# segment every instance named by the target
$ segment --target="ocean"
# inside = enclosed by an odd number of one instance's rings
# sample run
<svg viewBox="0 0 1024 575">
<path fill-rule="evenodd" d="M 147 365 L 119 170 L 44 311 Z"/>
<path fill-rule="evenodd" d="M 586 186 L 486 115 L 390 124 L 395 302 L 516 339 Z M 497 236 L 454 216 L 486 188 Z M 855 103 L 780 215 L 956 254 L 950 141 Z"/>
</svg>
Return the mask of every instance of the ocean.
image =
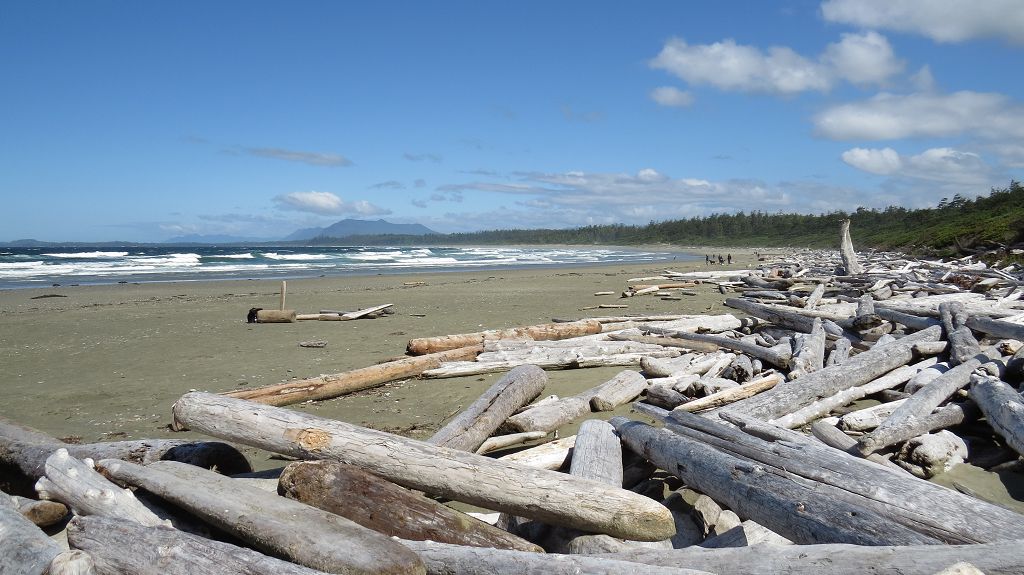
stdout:
<svg viewBox="0 0 1024 575">
<path fill-rule="evenodd" d="M 292 279 L 342 275 L 483 269 L 524 268 L 536 266 L 687 261 L 699 259 L 696 255 L 676 251 L 599 247 L 373 247 L 363 246 L 341 247 L 223 247 L 211 246 L 161 247 L 96 248 L 68 247 L 0 248 L 0 289 L 96 284 L 243 279 Z"/>
</svg>

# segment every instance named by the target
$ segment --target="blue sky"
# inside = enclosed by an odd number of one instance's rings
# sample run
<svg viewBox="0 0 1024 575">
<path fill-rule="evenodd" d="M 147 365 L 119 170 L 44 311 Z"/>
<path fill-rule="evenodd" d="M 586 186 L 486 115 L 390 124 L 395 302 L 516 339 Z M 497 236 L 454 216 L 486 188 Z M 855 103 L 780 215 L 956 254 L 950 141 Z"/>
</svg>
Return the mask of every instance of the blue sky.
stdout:
<svg viewBox="0 0 1024 575">
<path fill-rule="evenodd" d="M 958 193 L 971 197 L 1020 178 L 1024 168 L 1024 2 L 1017 0 L 911 0 L 560 2 L 43 2 L 6 2 L 0 10 L 0 192 L 0 240 L 34 238 L 58 241 L 122 240 L 157 241 L 187 233 L 269 238 L 348 217 L 421 223 L 441 232 L 617 223 L 636 223 L 744 210 L 818 212 L 890 205 L 927 206 Z"/>
</svg>

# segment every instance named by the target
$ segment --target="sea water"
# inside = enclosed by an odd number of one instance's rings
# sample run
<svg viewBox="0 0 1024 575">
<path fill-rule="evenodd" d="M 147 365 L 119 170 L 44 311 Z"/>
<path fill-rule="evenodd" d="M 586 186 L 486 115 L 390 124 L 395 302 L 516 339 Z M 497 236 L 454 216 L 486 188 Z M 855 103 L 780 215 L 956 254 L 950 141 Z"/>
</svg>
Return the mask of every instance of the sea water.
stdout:
<svg viewBox="0 0 1024 575">
<path fill-rule="evenodd" d="M 339 247 L 275 247 L 159 246 L 155 247 L 34 247 L 30 248 L 0 247 L 0 289 L 79 284 L 102 284 L 132 282 L 196 281 L 235 279 L 286 279 L 341 275 L 482 269 L 521 268 L 536 266 L 658 262 L 696 260 L 697 256 L 676 251 L 581 246 L 537 247 L 377 247 L 361 246 Z"/>
</svg>

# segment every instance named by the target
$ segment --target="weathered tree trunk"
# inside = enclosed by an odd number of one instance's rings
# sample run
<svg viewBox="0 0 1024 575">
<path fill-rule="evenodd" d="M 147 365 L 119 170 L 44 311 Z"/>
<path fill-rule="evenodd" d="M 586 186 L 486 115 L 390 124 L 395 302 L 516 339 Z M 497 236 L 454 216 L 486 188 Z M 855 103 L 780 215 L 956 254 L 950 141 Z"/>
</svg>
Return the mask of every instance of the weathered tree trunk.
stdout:
<svg viewBox="0 0 1024 575">
<path fill-rule="evenodd" d="M 660 468 L 676 475 L 688 485 L 726 505 L 743 517 L 749 518 L 798 543 L 844 542 L 865 545 L 939 543 L 935 539 L 894 523 L 867 508 L 837 498 L 823 485 L 808 485 L 783 472 L 772 472 L 705 444 L 669 431 L 619 417 L 611 419 L 625 445 L 643 455 Z"/>
<path fill-rule="evenodd" d="M 980 408 L 985 415 L 986 419 L 995 431 L 1005 439 L 1007 444 L 1018 453 L 1024 454 L 1024 400 L 1019 393 L 997 377 L 973 375 L 971 379 L 970 396 Z"/>
<path fill-rule="evenodd" d="M 813 310 L 816 308 L 825 292 L 825 283 L 817 283 L 805 301 L 803 307 L 807 310 Z"/>
<path fill-rule="evenodd" d="M 672 566 L 655 567 L 613 559 L 580 555 L 545 554 L 452 545 L 427 541 L 402 542 L 417 553 L 424 562 L 430 575 L 577 575 L 581 574 L 594 575 L 713 575 L 707 572 Z"/>
<path fill-rule="evenodd" d="M 471 346 L 481 345 L 486 341 L 500 339 L 515 339 L 556 340 L 592 334 L 601 333 L 601 323 L 594 320 L 582 320 L 574 322 L 544 324 L 500 330 L 490 330 L 481 332 L 414 339 L 410 340 L 407 347 L 408 354 L 421 355 Z"/>
<path fill-rule="evenodd" d="M 152 526 L 169 524 L 136 499 L 132 491 L 118 487 L 98 473 L 90 464 L 92 460 L 82 461 L 70 456 L 66 449 L 60 448 L 46 460 L 45 467 L 46 476 L 39 479 L 35 487 L 42 498 L 64 502 L 78 515 L 96 515 L 135 522 L 145 526 Z"/>
<path fill-rule="evenodd" d="M 0 491 L 0 572 L 4 575 L 44 575 L 53 559 L 61 552 L 61 547 L 18 511 L 8 495 Z"/>
<path fill-rule="evenodd" d="M 257 311 L 256 319 L 258 323 L 292 323 L 296 321 L 297 315 L 296 310 L 275 310 L 264 309 Z"/>
<path fill-rule="evenodd" d="M 791 354 L 775 348 L 766 348 L 750 342 L 724 337 L 726 336 L 678 332 L 673 335 L 678 339 L 694 341 L 713 344 L 722 348 L 728 349 L 749 355 L 756 358 L 761 359 L 781 368 L 788 368 L 790 364 Z"/>
<path fill-rule="evenodd" d="M 328 399 L 356 391 L 377 386 L 390 381 L 416 376 L 427 370 L 435 368 L 446 362 L 474 359 L 483 349 L 481 344 L 473 346 L 454 349 L 417 357 L 406 358 L 345 372 L 249 389 L 225 393 L 226 396 L 277 406 L 288 405 L 309 400 L 319 400 Z"/>
<path fill-rule="evenodd" d="M 824 367 L 824 359 L 826 339 L 826 335 L 819 318 L 814 318 L 810 334 L 802 334 L 797 336 L 794 354 L 790 362 L 791 369 L 788 375 L 789 380 L 796 379 L 812 372 L 820 370 Z"/>
<path fill-rule="evenodd" d="M 523 466 L 554 471 L 560 470 L 568 464 L 577 436 L 572 435 L 554 440 L 550 442 L 499 457 L 498 460 Z"/>
<path fill-rule="evenodd" d="M 750 382 L 681 404 L 675 408 L 681 411 L 695 412 L 724 406 L 768 390 L 786 379 L 780 374 L 775 373 Z"/>
<path fill-rule="evenodd" d="M 717 351 L 719 347 L 713 344 L 708 344 L 669 337 L 662 337 L 624 334 L 611 332 L 607 335 L 611 340 L 618 341 L 628 341 L 658 345 L 663 347 L 676 348 L 680 348 L 686 350 L 709 352 Z"/>
<path fill-rule="evenodd" d="M 958 302 L 940 303 L 939 308 L 940 318 L 946 333 L 946 339 L 950 344 L 949 356 L 950 364 L 954 366 L 969 360 L 981 352 L 980 346 L 969 328 L 965 325 L 967 318 L 967 314 L 962 303 Z"/>
<path fill-rule="evenodd" d="M 968 328 L 988 334 L 993 337 L 1013 339 L 1021 341 L 1024 341 L 1024 325 L 990 318 L 985 316 L 978 315 L 974 315 L 967 318 L 965 324 Z"/>
<path fill-rule="evenodd" d="M 272 494 L 251 486 L 241 485 L 229 478 L 207 470 L 174 462 L 155 462 L 145 467 L 117 460 L 104 460 L 97 464 L 112 478 L 147 490 L 265 552 L 283 557 L 310 568 L 337 573 L 395 574 L 426 573 L 419 560 L 400 545 L 385 536 L 370 530 L 340 516 Z"/>
<path fill-rule="evenodd" d="M 539 431 L 535 431 L 494 436 L 490 437 L 483 442 L 474 452 L 478 454 L 485 454 L 534 441 L 544 439 L 548 436 L 548 432 Z"/>
<path fill-rule="evenodd" d="M 869 454 L 899 442 L 904 441 L 921 434 L 915 425 L 917 421 L 932 413 L 934 409 L 960 389 L 968 384 L 972 372 L 982 364 L 999 357 L 998 351 L 991 349 L 987 352 L 976 356 L 947 371 L 917 391 L 875 430 L 858 440 L 858 447 L 863 454 Z"/>
<path fill-rule="evenodd" d="M 474 451 L 517 410 L 537 397 L 542 393 L 547 382 L 547 376 L 544 371 L 534 365 L 524 365 L 514 369 L 502 377 L 466 409 L 426 441 L 436 445 L 464 451 Z"/>
<path fill-rule="evenodd" d="M 811 426 L 812 435 L 825 444 L 846 453 L 860 457 L 862 456 L 856 449 L 857 441 L 836 427 L 823 421 L 816 421 Z M 871 454 L 865 458 L 895 471 L 905 472 L 905 470 L 888 459 L 878 454 Z"/>
<path fill-rule="evenodd" d="M 884 307 L 876 306 L 875 313 L 880 317 L 889 321 L 901 324 L 911 329 L 918 330 L 923 330 L 936 325 L 941 325 L 941 322 L 933 318 L 920 316 L 902 312 Z"/>
<path fill-rule="evenodd" d="M 611 380 L 597 387 L 595 392 L 589 401 L 592 411 L 610 411 L 633 400 L 641 394 L 647 387 L 646 379 L 636 371 L 626 370 L 621 372 Z"/>
<path fill-rule="evenodd" d="M 829 354 L 826 362 L 826 366 L 830 366 L 842 364 L 849 359 L 852 348 L 852 342 L 847 338 L 843 337 L 837 339 L 834 343 L 834 348 Z"/>
<path fill-rule="evenodd" d="M 863 274 L 864 271 L 857 258 L 853 245 L 850 233 L 850 227 L 851 221 L 849 219 L 841 221 L 840 234 L 840 250 L 843 266 L 846 271 L 846 275 L 853 276 Z"/>
<path fill-rule="evenodd" d="M 785 382 L 766 392 L 731 405 L 730 410 L 762 419 L 773 419 L 795 411 L 818 400 L 848 388 L 863 385 L 913 360 L 913 344 L 920 341 L 935 341 L 942 332 L 938 326 L 899 339 L 891 344 L 876 346 L 837 365 L 833 365 L 810 374 L 794 382 Z"/>
<path fill-rule="evenodd" d="M 83 517 L 72 518 L 67 530 L 68 540 L 73 547 L 86 551 L 93 559 L 99 574 L 129 573 L 139 575 L 193 575 L 204 574 L 237 575 L 317 575 L 323 572 L 265 555 L 253 550 L 201 537 L 168 527 L 147 527 L 136 523 L 97 516 Z"/>
<path fill-rule="evenodd" d="M 295 462 L 286 467 L 280 478 L 280 489 L 288 497 L 317 508 L 337 514 L 384 535 L 413 540 L 430 540 L 455 544 L 543 552 L 541 548 L 525 540 L 353 466 L 331 461 Z"/>
<path fill-rule="evenodd" d="M 564 398 L 552 403 L 526 410 L 507 419 L 504 425 L 509 429 L 518 432 L 540 431 L 551 432 L 591 412 L 590 403 L 590 398 L 578 395 Z"/>
<path fill-rule="evenodd" d="M 602 555 L 607 558 L 639 562 L 652 565 L 669 566 L 682 565 L 721 574 L 738 575 L 762 575 L 772 573 L 792 575 L 934 575 L 949 565 L 966 560 L 981 569 L 988 575 L 1016 575 L 1024 571 L 1024 553 L 1020 552 L 1021 541 L 1004 541 L 989 544 L 944 546 L 926 545 L 902 546 L 864 546 L 837 544 L 778 546 L 758 546 L 715 549 L 692 547 L 668 551 L 654 550 L 639 550 Z"/>
<path fill-rule="evenodd" d="M 762 304 L 738 298 L 729 298 L 724 301 L 727 306 L 739 309 L 751 315 L 768 321 L 778 327 L 804 333 L 812 333 L 815 318 L 802 314 L 800 308 L 789 308 L 778 306 Z M 830 320 L 822 320 L 822 328 L 833 336 L 841 336 L 843 332 L 841 328 Z"/>
<path fill-rule="evenodd" d="M 373 473 L 404 486 L 499 511 L 503 511 L 556 524 L 638 540 L 659 540 L 670 536 L 673 529 L 671 514 L 657 503 L 626 491 L 544 470 L 528 469 L 482 456 L 438 447 L 425 443 L 341 422 L 209 394 L 195 392 L 183 395 L 173 407 L 174 418 L 199 431 L 217 436 L 236 438 L 241 443 L 301 458 L 331 459 L 360 466 Z"/>
</svg>

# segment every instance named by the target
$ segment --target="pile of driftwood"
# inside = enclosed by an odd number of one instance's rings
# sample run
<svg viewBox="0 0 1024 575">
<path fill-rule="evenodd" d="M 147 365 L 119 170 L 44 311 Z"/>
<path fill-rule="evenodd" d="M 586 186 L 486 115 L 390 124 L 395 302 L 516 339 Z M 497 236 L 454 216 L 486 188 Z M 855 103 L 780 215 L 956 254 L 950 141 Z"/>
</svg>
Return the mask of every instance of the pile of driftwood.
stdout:
<svg viewBox="0 0 1024 575">
<path fill-rule="evenodd" d="M 256 474 L 230 444 L 162 441 L 72 445 L 9 422 L 0 425 L 0 487 L 18 498 L 0 494 L 0 573 L 589 573 L 848 574 L 1023 573 L 1022 514 L 924 479 L 965 461 L 987 469 L 1019 469 L 1024 443 L 1024 400 L 1018 390 L 1024 378 L 1024 286 L 1020 267 L 989 268 L 969 261 L 932 262 L 842 250 L 767 261 L 757 270 L 689 274 L 665 273 L 665 280 L 724 292 L 737 314 L 598 318 L 409 341 L 410 357 L 358 370 L 221 395 L 195 392 L 182 396 L 172 409 L 176 427 L 300 459 L 281 469 Z M 281 408 L 285 404 L 330 397 L 410 376 L 440 377 L 505 372 L 481 397 L 424 442 Z M 545 396 L 548 370 L 591 366 L 631 366 L 573 397 Z M 641 419 L 599 416 L 635 400 Z M 552 440 L 552 433 L 572 422 L 580 423 L 577 435 Z M 66 550 L 37 526 L 66 533 Z M 495 513 L 466 514 L 448 502 L 458 502 Z M 511 454 L 508 446 L 548 441 Z"/>
</svg>

